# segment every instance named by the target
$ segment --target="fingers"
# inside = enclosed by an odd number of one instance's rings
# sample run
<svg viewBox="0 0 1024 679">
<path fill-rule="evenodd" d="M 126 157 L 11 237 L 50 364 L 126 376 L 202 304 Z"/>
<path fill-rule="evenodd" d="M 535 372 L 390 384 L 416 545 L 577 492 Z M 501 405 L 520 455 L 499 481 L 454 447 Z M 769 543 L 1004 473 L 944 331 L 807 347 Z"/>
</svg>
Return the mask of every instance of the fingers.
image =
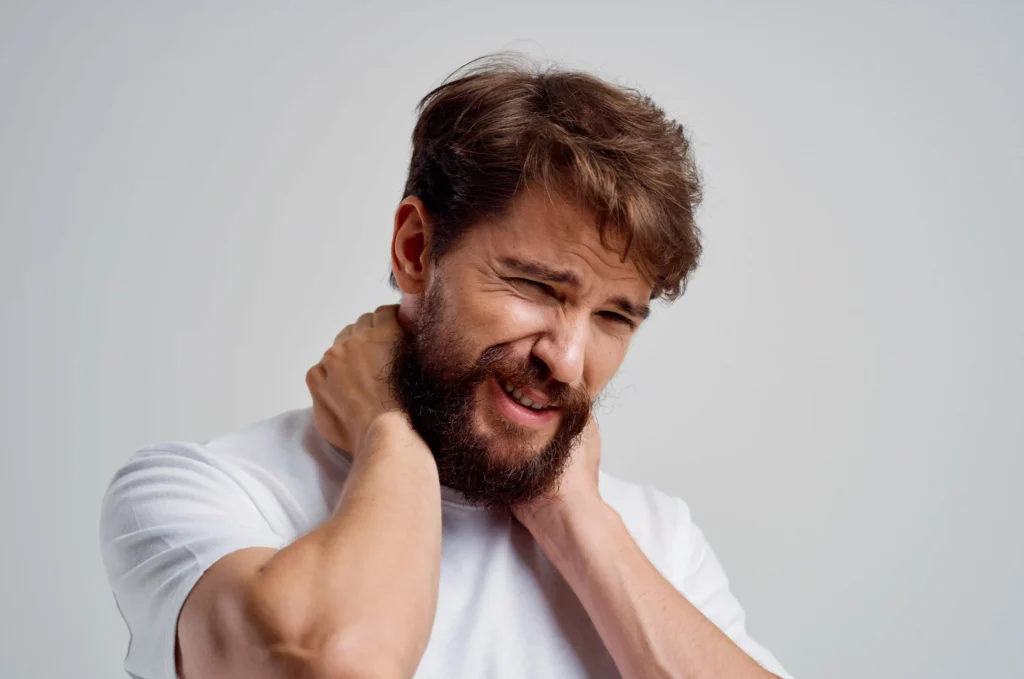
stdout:
<svg viewBox="0 0 1024 679">
<path fill-rule="evenodd" d="M 362 330 L 367 329 L 373 326 L 373 313 L 364 313 L 359 317 L 354 325 L 356 330 Z"/>
<path fill-rule="evenodd" d="M 348 325 L 339 332 L 334 341 L 336 343 L 342 342 L 346 340 L 356 331 L 361 331 L 376 327 L 387 327 L 397 325 L 397 317 L 398 305 L 391 304 L 378 307 L 373 313 L 365 313 L 360 316 L 355 323 Z"/>
<path fill-rule="evenodd" d="M 354 326 L 350 324 L 343 329 L 335 338 L 335 343 L 340 342 L 348 338 L 352 334 Z"/>
<path fill-rule="evenodd" d="M 325 379 L 326 372 L 321 362 L 307 370 L 306 379 L 306 383 L 307 387 L 312 394 L 319 390 Z"/>
<path fill-rule="evenodd" d="M 384 325 L 391 325 L 397 322 L 397 317 L 398 305 L 391 304 L 378 307 L 373 314 L 373 326 L 376 327 Z"/>
</svg>

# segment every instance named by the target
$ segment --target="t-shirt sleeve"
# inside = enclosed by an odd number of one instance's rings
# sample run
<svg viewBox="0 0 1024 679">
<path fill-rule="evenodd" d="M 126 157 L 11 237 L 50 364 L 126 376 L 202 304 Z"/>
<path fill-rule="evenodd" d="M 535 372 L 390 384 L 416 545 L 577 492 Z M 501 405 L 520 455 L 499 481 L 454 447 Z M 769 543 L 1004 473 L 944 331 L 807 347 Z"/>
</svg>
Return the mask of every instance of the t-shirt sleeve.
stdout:
<svg viewBox="0 0 1024 679">
<path fill-rule="evenodd" d="M 105 566 L 117 605 L 131 635 L 124 666 L 129 675 L 138 679 L 177 679 L 174 656 L 178 615 L 189 592 L 206 569 L 226 554 L 248 547 L 282 548 L 287 541 L 272 530 L 244 488 L 244 471 L 225 456 L 212 455 L 201 446 L 178 446 L 139 451 L 116 473 L 103 499 L 100 526 L 100 543 Z"/>
<path fill-rule="evenodd" d="M 734 642 L 765 669 L 785 679 L 792 679 L 773 655 L 750 636 L 746 629 L 746 616 L 744 610 L 730 590 L 728 579 L 720 563 L 699 527 L 693 523 L 688 506 L 681 500 L 677 499 L 675 542 L 677 551 L 671 578 L 672 583 L 696 607 Z"/>
</svg>

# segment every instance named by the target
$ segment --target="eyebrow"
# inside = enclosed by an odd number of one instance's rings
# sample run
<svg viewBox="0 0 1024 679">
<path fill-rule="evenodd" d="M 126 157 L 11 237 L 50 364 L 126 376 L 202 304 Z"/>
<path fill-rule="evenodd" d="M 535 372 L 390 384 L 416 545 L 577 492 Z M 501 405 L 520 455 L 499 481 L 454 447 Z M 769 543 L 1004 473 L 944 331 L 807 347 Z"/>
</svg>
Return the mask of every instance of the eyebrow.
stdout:
<svg viewBox="0 0 1024 679">
<path fill-rule="evenodd" d="M 555 269 L 539 262 L 527 261 L 511 257 L 503 257 L 499 261 L 507 267 L 525 275 L 530 276 L 549 282 L 567 284 L 578 287 L 581 283 L 576 273 L 569 270 Z"/>
<path fill-rule="evenodd" d="M 514 257 L 502 257 L 499 261 L 505 266 L 521 274 L 535 278 L 545 282 L 564 284 L 576 287 L 580 285 L 579 276 L 573 271 L 553 268 L 539 262 L 522 260 Z M 607 301 L 625 314 L 641 320 L 647 319 L 650 314 L 650 307 L 646 304 L 638 304 L 624 296 L 616 296 Z"/>
<path fill-rule="evenodd" d="M 625 314 L 641 320 L 646 320 L 650 314 L 650 309 L 649 305 L 645 304 L 638 305 L 627 298 L 621 296 L 617 296 L 608 301 Z"/>
</svg>

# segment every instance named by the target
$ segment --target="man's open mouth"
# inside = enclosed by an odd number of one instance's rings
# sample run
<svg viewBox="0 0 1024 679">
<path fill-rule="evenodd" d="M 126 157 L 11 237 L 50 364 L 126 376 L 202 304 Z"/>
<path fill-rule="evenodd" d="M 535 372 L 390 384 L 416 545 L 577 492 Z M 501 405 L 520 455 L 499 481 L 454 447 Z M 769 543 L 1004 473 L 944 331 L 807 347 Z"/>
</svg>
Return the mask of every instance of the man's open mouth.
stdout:
<svg viewBox="0 0 1024 679">
<path fill-rule="evenodd" d="M 543 400 L 535 400 L 528 397 L 524 392 L 524 388 L 518 387 L 505 381 L 500 378 L 496 378 L 499 384 L 509 396 L 513 400 L 525 407 L 535 410 L 544 410 L 556 407 Z"/>
</svg>

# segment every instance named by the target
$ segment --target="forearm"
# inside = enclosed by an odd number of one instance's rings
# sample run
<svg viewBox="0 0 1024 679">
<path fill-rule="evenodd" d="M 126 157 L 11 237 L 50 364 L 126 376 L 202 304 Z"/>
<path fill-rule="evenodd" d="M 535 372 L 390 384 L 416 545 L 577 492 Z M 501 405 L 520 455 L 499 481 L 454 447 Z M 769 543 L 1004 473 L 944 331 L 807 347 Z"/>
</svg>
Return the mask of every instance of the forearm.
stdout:
<svg viewBox="0 0 1024 679">
<path fill-rule="evenodd" d="M 728 678 L 762 678 L 771 676 L 725 635 L 665 579 L 650 562 L 630 535 L 618 514 L 595 495 L 592 499 L 548 513 L 531 528 L 546 553 L 576 593 L 624 677 L 683 677 L 695 679 Z"/>
<path fill-rule="evenodd" d="M 410 430 L 378 421 L 371 428 L 362 451 L 358 454 L 338 506 L 330 519 L 271 558 L 253 584 L 258 606 L 270 608 L 278 647 L 287 653 L 313 653 L 344 666 L 391 668 L 385 673 L 411 677 L 427 643 L 436 607 L 440 562 L 441 522 L 440 493 L 436 466 L 425 444 Z"/>
</svg>

